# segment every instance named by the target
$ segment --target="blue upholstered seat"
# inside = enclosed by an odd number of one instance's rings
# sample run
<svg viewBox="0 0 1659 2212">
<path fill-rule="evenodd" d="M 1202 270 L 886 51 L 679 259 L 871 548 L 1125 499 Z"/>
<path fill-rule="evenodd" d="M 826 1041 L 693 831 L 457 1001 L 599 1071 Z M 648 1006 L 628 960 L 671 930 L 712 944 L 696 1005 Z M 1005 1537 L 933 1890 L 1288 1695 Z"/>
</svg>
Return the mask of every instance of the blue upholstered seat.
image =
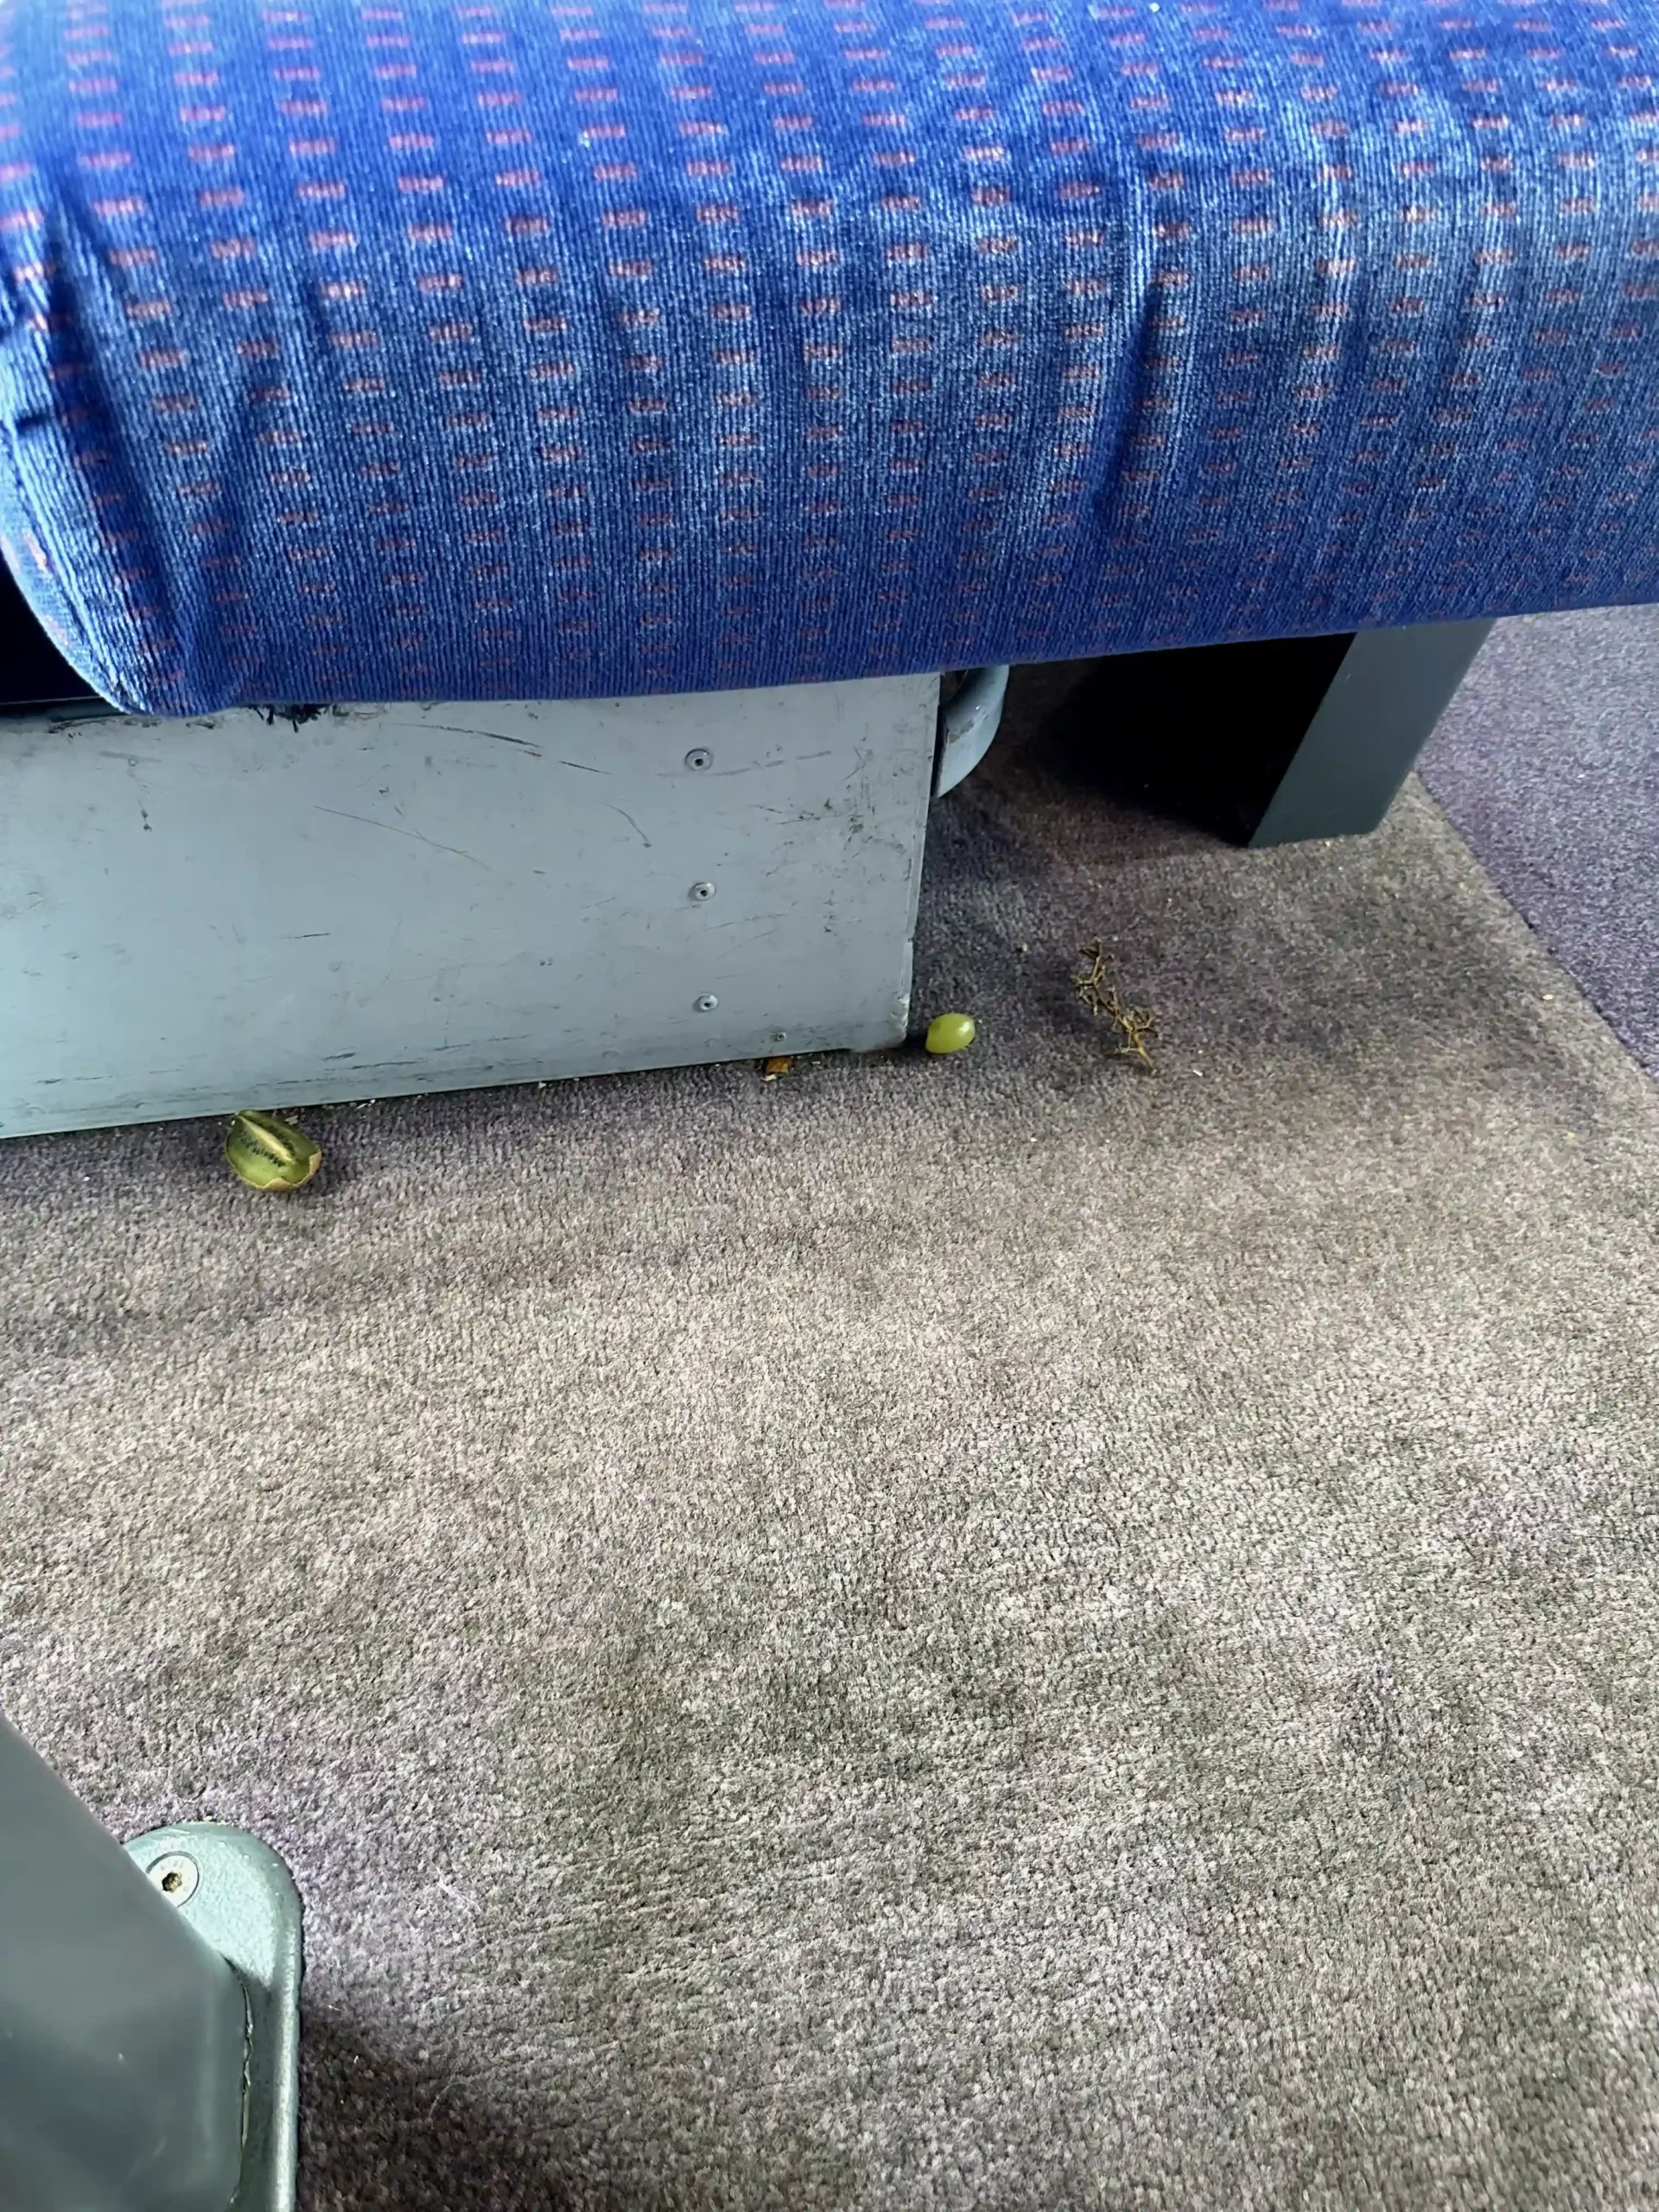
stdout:
<svg viewBox="0 0 1659 2212">
<path fill-rule="evenodd" d="M 1641 0 L 0 0 L 0 505 L 9 561 L 73 661 L 118 704 L 173 714 L 250 701 L 606 696 L 739 687 L 1659 598 L 1659 8 Z"/>
</svg>

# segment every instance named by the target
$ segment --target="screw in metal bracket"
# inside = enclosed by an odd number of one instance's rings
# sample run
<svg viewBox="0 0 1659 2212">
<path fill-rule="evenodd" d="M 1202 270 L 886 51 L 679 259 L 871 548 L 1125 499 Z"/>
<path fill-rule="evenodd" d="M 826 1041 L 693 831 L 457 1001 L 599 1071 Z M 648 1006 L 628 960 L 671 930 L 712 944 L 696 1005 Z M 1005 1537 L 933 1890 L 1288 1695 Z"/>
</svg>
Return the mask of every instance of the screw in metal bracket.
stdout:
<svg viewBox="0 0 1659 2212">
<path fill-rule="evenodd" d="M 145 1869 L 149 1878 L 174 1905 L 183 1905 L 194 1893 L 200 1883 L 199 1869 L 194 1860 L 181 1852 L 169 1852 L 160 1856 Z"/>
</svg>

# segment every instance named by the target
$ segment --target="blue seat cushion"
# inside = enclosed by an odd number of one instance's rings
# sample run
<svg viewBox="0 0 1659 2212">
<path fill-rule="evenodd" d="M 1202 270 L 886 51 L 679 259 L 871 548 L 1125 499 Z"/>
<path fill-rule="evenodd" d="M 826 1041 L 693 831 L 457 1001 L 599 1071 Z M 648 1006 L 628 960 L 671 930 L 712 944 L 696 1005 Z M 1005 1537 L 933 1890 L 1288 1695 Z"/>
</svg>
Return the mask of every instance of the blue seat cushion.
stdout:
<svg viewBox="0 0 1659 2212">
<path fill-rule="evenodd" d="M 624 695 L 818 680 L 1659 598 L 1659 11 L 1646 0 L 408 0 L 0 1 L 0 513 L 9 563 L 72 662 L 119 705 L 173 714 L 262 701 Z"/>
</svg>

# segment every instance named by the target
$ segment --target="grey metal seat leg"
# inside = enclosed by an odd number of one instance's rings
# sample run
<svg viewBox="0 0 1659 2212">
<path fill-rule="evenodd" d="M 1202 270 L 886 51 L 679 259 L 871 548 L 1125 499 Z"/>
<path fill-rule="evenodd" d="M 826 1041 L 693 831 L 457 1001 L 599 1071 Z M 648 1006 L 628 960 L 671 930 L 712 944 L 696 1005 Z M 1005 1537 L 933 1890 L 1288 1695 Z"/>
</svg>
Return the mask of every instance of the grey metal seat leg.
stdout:
<svg viewBox="0 0 1659 2212">
<path fill-rule="evenodd" d="M 15 1732 L 0 1720 L 0 2202 L 11 2212 L 292 2212 L 296 2150 L 298 1994 L 301 1967 L 300 1905 L 284 1863 L 257 1839 L 207 1822 L 158 1831 L 122 1848 Z"/>
</svg>

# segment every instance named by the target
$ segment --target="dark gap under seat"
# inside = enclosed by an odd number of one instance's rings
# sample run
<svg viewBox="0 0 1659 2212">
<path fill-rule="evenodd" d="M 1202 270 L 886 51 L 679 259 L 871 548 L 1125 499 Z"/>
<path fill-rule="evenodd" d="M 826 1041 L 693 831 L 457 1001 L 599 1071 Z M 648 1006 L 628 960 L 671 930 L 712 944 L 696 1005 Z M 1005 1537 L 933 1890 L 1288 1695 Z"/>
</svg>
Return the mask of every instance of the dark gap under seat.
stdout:
<svg viewBox="0 0 1659 2212">
<path fill-rule="evenodd" d="M 88 702 L 100 709 L 106 704 L 57 652 L 22 594 L 4 563 L 0 561 L 0 712 Z"/>
</svg>

